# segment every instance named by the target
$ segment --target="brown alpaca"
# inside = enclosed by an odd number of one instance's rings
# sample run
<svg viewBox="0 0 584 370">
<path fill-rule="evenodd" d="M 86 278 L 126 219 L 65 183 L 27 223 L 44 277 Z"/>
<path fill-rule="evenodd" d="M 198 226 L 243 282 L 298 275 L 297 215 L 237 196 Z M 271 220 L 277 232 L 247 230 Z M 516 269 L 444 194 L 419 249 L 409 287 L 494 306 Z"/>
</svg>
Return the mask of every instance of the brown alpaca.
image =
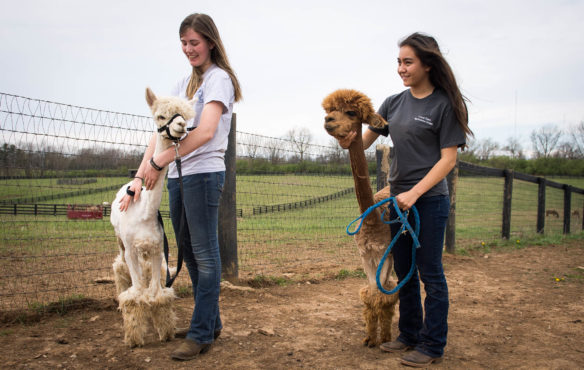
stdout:
<svg viewBox="0 0 584 370">
<path fill-rule="evenodd" d="M 548 209 L 550 210 L 546 210 L 546 216 L 553 216 L 557 218 L 559 218 L 559 213 L 557 211 L 553 209 Z"/>
<path fill-rule="evenodd" d="M 337 90 L 325 98 L 322 105 L 327 114 L 325 118 L 325 129 L 332 136 L 336 138 L 344 138 L 349 132 L 354 131 L 358 134 L 349 148 L 351 167 L 354 179 L 356 196 L 362 213 L 375 203 L 376 199 L 380 200 L 389 197 L 389 188 L 384 189 L 374 196 L 371 188 L 361 133 L 363 122 L 375 127 L 382 127 L 387 124 L 383 118 L 375 113 L 370 99 L 360 92 L 353 90 Z M 367 335 L 363 342 L 366 346 L 373 347 L 380 343 L 391 341 L 391 326 L 396 304 L 398 299 L 397 294 L 387 295 L 377 290 L 376 277 L 377 268 L 384 253 L 391 241 L 391 236 L 389 226 L 380 220 L 381 211 L 377 208 L 363 222 L 360 232 L 354 236 L 369 284 L 360 290 L 360 297 L 365 306 L 363 311 L 366 327 Z M 385 289 L 390 290 L 397 286 L 391 277 L 393 265 L 392 255 L 388 255 L 389 261 L 385 261 L 380 277 L 380 281 Z M 379 342 L 377 333 L 378 323 L 380 327 L 380 335 Z"/>
</svg>

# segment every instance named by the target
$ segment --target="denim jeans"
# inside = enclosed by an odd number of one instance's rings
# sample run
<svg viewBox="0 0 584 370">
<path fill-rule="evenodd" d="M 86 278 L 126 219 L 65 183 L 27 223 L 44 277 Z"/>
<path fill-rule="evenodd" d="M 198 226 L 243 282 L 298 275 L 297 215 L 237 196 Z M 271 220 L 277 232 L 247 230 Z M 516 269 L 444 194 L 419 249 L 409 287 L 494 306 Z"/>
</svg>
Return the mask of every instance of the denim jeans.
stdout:
<svg viewBox="0 0 584 370">
<path fill-rule="evenodd" d="M 398 340 L 429 356 L 436 357 L 442 356 L 446 345 L 448 328 L 447 321 L 449 304 L 447 283 L 444 274 L 442 262 L 442 255 L 446 223 L 449 215 L 450 202 L 448 196 L 434 196 L 420 199 L 415 203 L 420 219 L 420 232 L 419 239 L 421 247 L 416 250 L 416 268 L 411 278 L 399 291 L 399 327 L 400 333 Z M 413 242 L 410 234 L 401 234 L 393 249 L 394 267 L 399 282 L 405 277 L 411 268 Z M 422 310 L 420 287 L 420 279 L 424 284 L 426 295 L 424 302 L 424 310 Z M 391 224 L 392 236 L 398 232 L 401 224 Z M 414 221 L 413 212 L 410 212 L 408 219 L 414 229 Z M 391 218 L 396 218 L 395 210 L 392 209 Z"/>
<path fill-rule="evenodd" d="M 195 304 L 187 337 L 201 344 L 212 343 L 214 339 L 214 331 L 222 329 L 219 308 L 219 301 L 221 270 L 221 265 L 217 232 L 218 222 L 218 206 L 224 183 L 225 172 L 215 172 L 190 175 L 183 177 L 183 187 L 184 199 L 181 199 L 179 179 L 168 179 L 168 186 L 171 218 L 175 234 L 178 238 L 183 205 L 185 209 L 186 228 L 182 242 L 185 262 L 191 279 Z"/>
</svg>

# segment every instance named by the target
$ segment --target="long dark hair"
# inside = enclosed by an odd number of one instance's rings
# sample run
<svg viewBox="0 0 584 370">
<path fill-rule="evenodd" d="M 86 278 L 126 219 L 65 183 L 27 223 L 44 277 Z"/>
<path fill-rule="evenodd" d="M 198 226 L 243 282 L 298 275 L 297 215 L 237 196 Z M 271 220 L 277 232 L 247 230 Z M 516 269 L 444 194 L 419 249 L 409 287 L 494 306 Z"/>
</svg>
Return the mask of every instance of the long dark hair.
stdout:
<svg viewBox="0 0 584 370">
<path fill-rule="evenodd" d="M 179 29 L 179 36 L 183 36 L 188 29 L 191 29 L 204 37 L 209 44 L 214 46 L 211 50 L 211 61 L 226 72 L 230 77 L 234 87 L 234 98 L 235 102 L 239 101 L 242 97 L 241 90 L 238 80 L 230 64 L 217 28 L 211 17 L 205 14 L 195 13 L 186 17 L 182 22 Z M 193 71 L 187 89 L 187 96 L 191 99 L 196 91 L 202 85 L 202 72 L 199 68 L 193 67 Z"/>
<path fill-rule="evenodd" d="M 451 68 L 443 56 L 436 40 L 431 36 L 416 32 L 402 39 L 398 44 L 399 47 L 408 46 L 412 48 L 417 56 L 424 65 L 430 67 L 429 75 L 430 81 L 434 87 L 443 89 L 446 93 L 453 108 L 457 121 L 467 136 L 474 136 L 468 125 L 468 112 L 466 104 L 467 99 L 461 93 Z"/>
</svg>

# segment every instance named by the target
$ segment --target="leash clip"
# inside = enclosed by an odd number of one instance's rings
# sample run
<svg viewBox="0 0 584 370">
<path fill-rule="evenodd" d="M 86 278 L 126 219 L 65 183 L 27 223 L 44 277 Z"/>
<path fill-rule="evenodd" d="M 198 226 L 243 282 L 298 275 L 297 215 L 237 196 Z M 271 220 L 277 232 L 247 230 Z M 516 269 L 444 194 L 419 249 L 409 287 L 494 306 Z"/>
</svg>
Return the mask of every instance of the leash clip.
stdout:
<svg viewBox="0 0 584 370">
<path fill-rule="evenodd" d="M 173 141 L 173 143 L 175 151 L 175 161 L 180 160 L 181 158 L 179 154 L 178 150 L 180 146 L 180 143 L 177 141 Z"/>
</svg>

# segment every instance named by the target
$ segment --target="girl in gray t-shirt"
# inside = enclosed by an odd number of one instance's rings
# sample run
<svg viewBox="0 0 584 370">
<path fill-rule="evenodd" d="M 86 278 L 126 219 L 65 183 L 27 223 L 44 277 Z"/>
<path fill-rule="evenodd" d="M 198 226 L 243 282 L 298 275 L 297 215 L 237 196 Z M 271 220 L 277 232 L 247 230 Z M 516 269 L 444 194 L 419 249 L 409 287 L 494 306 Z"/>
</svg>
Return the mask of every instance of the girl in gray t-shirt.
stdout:
<svg viewBox="0 0 584 370">
<path fill-rule="evenodd" d="M 381 344 L 381 350 L 389 352 L 407 352 L 402 356 L 401 363 L 412 366 L 423 366 L 442 361 L 447 338 L 448 290 L 442 264 L 442 254 L 445 228 L 450 206 L 445 177 L 456 164 L 457 148 L 465 146 L 467 136 L 473 135 L 469 128 L 466 105 L 450 67 L 442 55 L 435 39 L 427 35 L 415 33 L 399 42 L 398 74 L 408 89 L 385 100 L 377 112 L 389 123 L 382 129 L 370 128 L 363 133 L 364 148 L 369 147 L 379 135 L 390 135 L 394 146 L 394 151 L 389 176 L 390 190 L 401 210 L 408 210 L 415 204 L 420 220 L 420 247 L 416 253 L 416 272 L 398 293 L 400 301 L 399 336 L 395 341 Z M 400 235 L 392 250 L 395 270 L 400 281 L 408 274 L 412 260 L 412 238 L 408 235 Z M 347 148 L 355 137 L 355 132 L 338 141 L 342 147 Z M 420 279 L 424 284 L 426 296 L 422 309 L 420 289 Z M 399 230 L 400 224 L 393 224 L 391 230 L 393 237 Z M 396 215 L 393 210 L 390 218 L 395 219 Z"/>
</svg>

